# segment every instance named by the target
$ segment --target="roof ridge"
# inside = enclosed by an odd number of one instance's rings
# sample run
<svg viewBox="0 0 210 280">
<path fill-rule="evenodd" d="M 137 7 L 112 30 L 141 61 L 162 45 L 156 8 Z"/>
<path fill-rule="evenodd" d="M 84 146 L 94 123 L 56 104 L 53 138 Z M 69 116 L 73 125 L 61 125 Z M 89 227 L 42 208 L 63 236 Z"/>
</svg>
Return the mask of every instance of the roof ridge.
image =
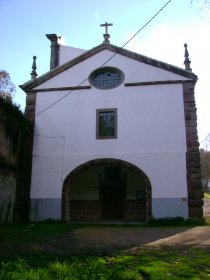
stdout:
<svg viewBox="0 0 210 280">
<path fill-rule="evenodd" d="M 119 53 L 123 54 L 124 53 L 130 55 L 130 58 L 132 55 L 134 59 L 136 58 L 145 59 L 145 61 L 140 61 L 149 64 L 156 67 L 161 68 L 165 67 L 165 71 L 166 70 L 170 71 L 170 68 L 175 69 L 176 69 L 179 71 L 184 72 L 182 73 L 186 75 L 184 76 L 189 76 L 190 78 L 198 80 L 197 79 L 197 75 L 192 72 L 190 72 L 185 69 L 175 65 L 156 59 L 153 58 L 133 51 L 126 49 L 122 47 L 121 48 L 112 44 L 108 44 L 111 46 L 116 49 L 119 49 L 118 53 L 121 54 Z M 156 65 L 152 64 L 155 63 Z M 122 49 L 122 53 L 121 51 Z"/>
<path fill-rule="evenodd" d="M 103 43 L 99 45 L 98 45 L 83 53 L 69 61 L 43 74 L 34 80 L 30 80 L 20 86 L 20 88 L 27 92 L 28 91 L 29 91 L 36 86 L 37 86 L 49 79 L 62 72 L 83 61 L 102 50 L 107 49 L 111 51 L 115 51 L 117 56 L 117 54 L 119 54 L 149 65 L 163 69 L 188 78 L 192 79 L 196 81 L 197 80 L 197 76 L 195 74 L 184 69 L 150 57 L 134 52 L 112 44 Z"/>
</svg>

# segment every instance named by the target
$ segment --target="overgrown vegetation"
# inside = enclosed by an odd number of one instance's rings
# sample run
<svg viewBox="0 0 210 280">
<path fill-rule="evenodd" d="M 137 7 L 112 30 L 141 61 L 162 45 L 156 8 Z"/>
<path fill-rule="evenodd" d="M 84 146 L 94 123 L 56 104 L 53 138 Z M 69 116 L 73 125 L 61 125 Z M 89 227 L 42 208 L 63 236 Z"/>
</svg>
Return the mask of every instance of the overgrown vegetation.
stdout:
<svg viewBox="0 0 210 280">
<path fill-rule="evenodd" d="M 55 280 L 63 280 L 67 279 L 80 280 L 87 280 L 91 279 L 98 280 L 124 280 L 145 280 L 190 279 L 194 280 L 203 279 L 201 280 L 210 279 L 210 248 L 206 249 L 202 249 L 186 247 L 180 248 L 167 248 L 159 249 L 140 247 L 136 250 L 121 251 L 117 250 L 111 254 L 94 254 L 91 251 L 89 255 L 81 253 L 76 255 L 69 251 L 59 250 L 55 244 L 57 239 L 62 242 L 61 236 L 64 237 L 80 227 L 80 225 L 63 223 L 57 222 L 51 223 L 5 225 L 0 228 L 0 280 L 31 280 Z M 41 246 L 47 243 L 51 244 L 49 250 L 41 250 Z"/>
</svg>

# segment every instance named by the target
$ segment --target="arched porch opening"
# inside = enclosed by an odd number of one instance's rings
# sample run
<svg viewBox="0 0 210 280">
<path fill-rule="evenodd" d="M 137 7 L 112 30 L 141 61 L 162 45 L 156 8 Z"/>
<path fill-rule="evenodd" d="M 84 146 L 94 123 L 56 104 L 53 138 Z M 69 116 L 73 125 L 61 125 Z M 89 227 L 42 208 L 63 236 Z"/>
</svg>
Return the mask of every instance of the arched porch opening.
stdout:
<svg viewBox="0 0 210 280">
<path fill-rule="evenodd" d="M 111 158 L 107 158 L 105 159 L 97 159 L 89 161 L 75 168 L 66 178 L 63 185 L 62 196 L 62 219 L 69 222 L 87 222 L 108 221 L 143 222 L 148 222 L 151 218 L 152 191 L 150 181 L 146 174 L 140 169 L 134 165 L 128 162 Z"/>
</svg>

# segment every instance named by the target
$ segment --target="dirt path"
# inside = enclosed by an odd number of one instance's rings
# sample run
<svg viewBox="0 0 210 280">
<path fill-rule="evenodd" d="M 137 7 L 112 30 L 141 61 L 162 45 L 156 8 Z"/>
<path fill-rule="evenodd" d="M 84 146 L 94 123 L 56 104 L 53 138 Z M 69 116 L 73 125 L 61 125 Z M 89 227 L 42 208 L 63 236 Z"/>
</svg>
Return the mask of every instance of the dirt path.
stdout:
<svg viewBox="0 0 210 280">
<path fill-rule="evenodd" d="M 198 247 L 209 248 L 210 250 L 210 227 L 208 226 L 200 226 L 202 227 L 197 227 L 183 231 L 183 232 L 176 234 L 166 238 L 160 239 L 150 243 L 146 244 L 146 246 L 156 246 L 154 247 L 161 246 L 171 246 L 182 247 L 187 246 Z"/>
<path fill-rule="evenodd" d="M 64 233 L 45 235 L 42 239 L 24 240 L 17 243 L 3 242 L 1 243 L 0 258 L 4 258 L 6 256 L 27 256 L 35 254 L 41 256 L 47 254 L 56 257 L 67 255 L 97 255 L 102 256 L 115 254 L 119 252 L 125 251 L 129 253 L 134 253 L 142 247 L 183 247 L 187 246 L 204 248 L 210 251 L 210 226 L 201 226 L 192 228 L 188 227 L 149 227 L 127 226 L 99 226 L 88 226 L 83 228 L 70 229 Z"/>
<path fill-rule="evenodd" d="M 89 244 L 94 246 L 105 247 L 113 247 L 117 246 L 121 247 L 126 246 L 126 247 L 143 245 L 150 246 L 183 246 L 206 247 L 210 247 L 210 227 L 206 226 L 200 226 L 202 227 L 188 228 L 149 228 L 113 228 L 83 229 L 79 229 L 74 232 L 76 239 L 80 241 L 80 246 Z"/>
<path fill-rule="evenodd" d="M 136 247 L 144 246 L 155 247 L 167 246 L 170 247 L 182 247 L 187 246 L 207 248 L 210 249 L 210 226 L 199 226 L 197 227 L 153 227 L 155 228 L 147 227 L 114 227 L 92 228 L 82 228 L 74 230 L 73 233 L 72 240 L 74 240 L 72 249 L 76 249 L 80 251 L 99 251 L 110 252 L 117 249 L 125 249 L 132 250 Z M 210 199 L 204 199 L 204 216 L 210 216 Z"/>
<path fill-rule="evenodd" d="M 189 246 L 210 249 L 210 226 L 204 226 L 191 228 L 187 227 L 151 227 L 147 228 L 141 227 L 106 227 L 88 227 L 76 229 L 57 238 L 45 240 L 45 243 L 40 246 L 39 251 L 42 247 L 42 251 L 49 250 L 47 251 L 63 254 L 67 253 L 83 255 L 102 255 L 115 253 L 124 250 L 133 252 L 141 246 L 154 247 L 180 247 Z"/>
<path fill-rule="evenodd" d="M 54 233 L 44 234 L 43 238 L 20 240 L 20 242 L 11 244 L 9 241 L 8 243 L 0 240 L 0 256 L 13 255 L 25 255 L 36 254 L 40 255 L 47 253 L 54 256 L 65 255 L 106 255 L 115 254 L 123 250 L 134 254 L 137 251 L 143 246 L 156 248 L 157 247 L 179 247 L 183 248 L 188 246 L 193 247 L 198 247 L 210 250 L 210 226 L 184 227 L 163 227 L 119 226 L 107 226 L 109 225 L 92 226 L 88 226 L 73 228 L 61 233 Z M 210 200 L 205 201 L 205 214 L 209 213 L 210 207 Z"/>
</svg>

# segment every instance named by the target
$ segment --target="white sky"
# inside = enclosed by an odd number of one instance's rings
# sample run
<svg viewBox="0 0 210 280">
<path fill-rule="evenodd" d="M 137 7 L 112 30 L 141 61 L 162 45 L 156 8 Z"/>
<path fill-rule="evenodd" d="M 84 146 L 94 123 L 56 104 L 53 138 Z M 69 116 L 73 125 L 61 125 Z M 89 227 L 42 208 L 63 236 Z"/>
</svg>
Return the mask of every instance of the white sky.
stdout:
<svg viewBox="0 0 210 280">
<path fill-rule="evenodd" d="M 1 30 L 0 63 L 0 70 L 6 70 L 17 87 L 15 101 L 24 109 L 25 105 L 25 93 L 18 86 L 30 79 L 30 75 L 33 55 L 37 55 L 37 71 L 39 76 L 49 70 L 50 48 L 50 43 L 44 34 L 51 33 L 63 35 L 61 43 L 87 50 L 103 42 L 103 30 L 99 25 L 107 21 L 113 23 L 113 27 L 109 29 L 111 37 L 111 43 L 116 45 L 121 46 L 135 33 L 168 1 L 166 0 L 108 0 L 104 1 L 92 0 L 59 0 L 0 0 L 1 15 L 0 20 Z M 192 70 L 199 78 L 196 87 L 196 103 L 198 111 L 198 128 L 199 140 L 202 141 L 210 131 L 210 85 L 209 81 L 210 47 L 210 16 L 200 11 L 196 0 L 191 5 L 191 0 L 172 0 L 160 14 L 125 47 L 131 50 L 180 67 L 184 67 L 184 43 L 188 44 Z"/>
</svg>

